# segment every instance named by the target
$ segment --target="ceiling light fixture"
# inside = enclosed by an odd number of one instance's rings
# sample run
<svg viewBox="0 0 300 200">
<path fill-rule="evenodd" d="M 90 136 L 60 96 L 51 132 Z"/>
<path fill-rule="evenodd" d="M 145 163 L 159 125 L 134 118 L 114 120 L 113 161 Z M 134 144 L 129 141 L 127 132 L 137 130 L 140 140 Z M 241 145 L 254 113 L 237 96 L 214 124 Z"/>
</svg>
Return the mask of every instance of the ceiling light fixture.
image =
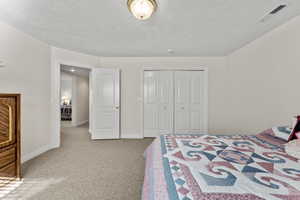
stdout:
<svg viewBox="0 0 300 200">
<path fill-rule="evenodd" d="M 130 11 L 137 19 L 141 20 L 145 20 L 151 17 L 153 13 L 156 9 L 157 8 L 157 4 L 155 0 L 128 0 L 127 3 L 128 7 Z"/>
</svg>

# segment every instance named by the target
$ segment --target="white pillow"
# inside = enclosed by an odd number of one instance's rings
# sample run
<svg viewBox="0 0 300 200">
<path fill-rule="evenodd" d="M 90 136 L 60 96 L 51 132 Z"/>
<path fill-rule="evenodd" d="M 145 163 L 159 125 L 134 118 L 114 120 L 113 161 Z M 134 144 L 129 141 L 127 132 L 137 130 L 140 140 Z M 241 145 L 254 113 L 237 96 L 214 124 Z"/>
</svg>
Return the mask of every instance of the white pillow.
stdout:
<svg viewBox="0 0 300 200">
<path fill-rule="evenodd" d="M 286 126 L 281 126 L 277 127 L 273 127 L 272 130 L 274 134 L 274 136 L 282 139 L 286 141 L 288 141 L 290 137 L 290 136 L 292 133 L 292 129 L 290 127 Z"/>
</svg>

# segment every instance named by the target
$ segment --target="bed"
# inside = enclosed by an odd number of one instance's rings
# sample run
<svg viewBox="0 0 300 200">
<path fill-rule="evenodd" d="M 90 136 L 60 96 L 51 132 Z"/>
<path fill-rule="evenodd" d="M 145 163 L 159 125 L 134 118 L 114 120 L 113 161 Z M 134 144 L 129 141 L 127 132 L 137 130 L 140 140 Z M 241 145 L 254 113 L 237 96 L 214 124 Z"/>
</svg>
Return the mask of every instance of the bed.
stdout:
<svg viewBox="0 0 300 200">
<path fill-rule="evenodd" d="M 254 136 L 223 136 L 201 135 L 161 135 L 145 150 L 146 164 L 142 200 L 264 200 L 277 200 L 281 199 L 288 200 L 300 200 L 300 165 L 299 158 L 293 156 L 286 153 L 284 147 L 285 141 L 275 137 L 271 129 Z"/>
</svg>

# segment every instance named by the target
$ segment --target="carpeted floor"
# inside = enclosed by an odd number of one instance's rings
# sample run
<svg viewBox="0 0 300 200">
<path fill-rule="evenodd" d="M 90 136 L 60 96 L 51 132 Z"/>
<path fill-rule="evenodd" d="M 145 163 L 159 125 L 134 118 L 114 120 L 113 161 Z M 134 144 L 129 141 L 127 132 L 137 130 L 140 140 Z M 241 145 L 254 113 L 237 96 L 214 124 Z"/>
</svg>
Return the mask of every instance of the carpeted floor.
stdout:
<svg viewBox="0 0 300 200">
<path fill-rule="evenodd" d="M 152 141 L 152 139 L 130 140 L 122 140 L 90 141 L 87 126 L 76 128 L 64 128 L 62 131 L 62 147 L 58 149 L 52 150 L 22 165 L 24 181 L 10 188 L 15 189 L 3 198 L 2 194 L 3 199 L 58 200 L 137 200 L 141 199 L 141 191 L 143 182 L 144 170 L 144 160 L 143 153 L 146 148 Z"/>
</svg>

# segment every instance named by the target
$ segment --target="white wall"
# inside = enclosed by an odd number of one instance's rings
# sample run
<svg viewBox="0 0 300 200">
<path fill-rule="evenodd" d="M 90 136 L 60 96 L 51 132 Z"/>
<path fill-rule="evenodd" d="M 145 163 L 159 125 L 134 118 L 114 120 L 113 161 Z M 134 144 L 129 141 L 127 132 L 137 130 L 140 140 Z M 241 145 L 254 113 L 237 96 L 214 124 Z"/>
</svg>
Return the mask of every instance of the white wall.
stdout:
<svg viewBox="0 0 300 200">
<path fill-rule="evenodd" d="M 300 95 L 299 91 L 300 63 L 300 17 L 296 17 L 287 23 L 270 32 L 262 37 L 228 56 L 228 73 L 225 78 L 227 83 L 228 92 L 224 92 L 219 98 L 225 98 L 227 106 L 217 112 L 226 120 L 216 128 L 220 131 L 233 132 L 255 133 L 275 125 L 290 124 L 292 116 L 300 113 Z"/>
<path fill-rule="evenodd" d="M 222 75 L 225 70 L 226 72 L 226 59 L 222 57 L 209 57 L 205 58 L 193 57 L 179 57 L 175 58 L 157 57 L 122 58 L 110 57 L 101 57 L 101 66 L 105 67 L 120 68 L 121 70 L 121 82 L 122 86 L 121 91 L 121 125 L 122 137 L 127 138 L 138 137 L 142 137 L 142 122 L 143 118 L 142 113 L 142 96 L 143 96 L 141 88 L 143 86 L 142 77 L 143 68 L 171 69 L 169 68 L 185 69 L 201 67 L 207 67 L 209 75 L 208 81 L 209 89 L 209 128 L 212 132 L 217 127 L 221 120 L 218 116 L 218 111 L 223 104 L 222 98 L 216 97 L 223 92 L 223 84 L 224 86 Z"/>
<path fill-rule="evenodd" d="M 70 100 L 72 100 L 72 95 L 73 79 L 72 75 L 69 74 L 64 72 L 61 72 L 61 101 L 62 99 L 62 98 L 66 98 Z"/>
<path fill-rule="evenodd" d="M 57 48 L 52 48 L 52 67 L 53 81 L 55 81 L 60 63 L 67 65 L 90 68 L 96 67 L 115 68 L 121 69 L 121 82 L 122 86 L 121 91 L 121 132 L 123 138 L 142 137 L 142 122 L 143 118 L 142 111 L 142 103 L 141 99 L 143 94 L 141 89 L 142 85 L 142 73 L 144 68 L 149 68 L 149 67 L 162 69 L 175 68 L 186 69 L 200 67 L 207 67 L 209 71 L 209 127 L 212 132 L 223 119 L 218 117 L 218 111 L 223 106 L 225 106 L 222 99 L 216 97 L 224 91 L 224 84 L 223 73 L 225 73 L 227 68 L 226 63 L 226 59 L 223 57 L 207 57 L 203 58 L 195 57 L 170 58 L 162 57 L 127 58 L 117 57 L 100 57 L 91 56 Z M 57 97 L 57 91 L 55 86 L 53 83 L 53 106 L 52 110 L 54 116 L 53 121 L 54 132 L 59 132 L 59 125 L 56 123 L 59 118 L 55 100 Z M 58 136 L 54 136 L 53 140 L 57 147 Z"/>
<path fill-rule="evenodd" d="M 59 83 L 60 64 L 83 67 L 113 67 L 122 69 L 122 132 L 124 137 L 140 136 L 142 115 L 141 108 L 141 73 L 143 67 L 176 68 L 205 66 L 209 71 L 209 129 L 211 133 L 236 133 L 240 132 L 255 133 L 275 125 L 289 123 L 291 116 L 300 112 L 298 104 L 300 100 L 297 84 L 300 71 L 299 63 L 300 59 L 300 18 L 298 17 L 289 22 L 243 48 L 226 57 L 196 58 L 191 57 L 177 58 L 101 58 L 56 48 L 52 48 L 51 53 L 49 46 L 30 37 L 0 22 L 0 59 L 7 63 L 7 68 L 0 68 L 0 92 L 11 92 L 22 93 L 22 155 L 28 158 L 37 154 L 50 147 L 59 147 L 59 135 L 53 134 L 59 131 L 59 102 L 60 98 Z M 51 59 L 51 83 L 50 87 L 50 57 Z M 51 97 L 49 92 L 51 86 Z M 51 111 L 51 118 L 48 117 Z"/>
<path fill-rule="evenodd" d="M 173 68 L 207 67 L 209 71 L 208 89 L 209 93 L 209 132 L 213 134 L 234 134 L 238 133 L 247 134 L 255 134 L 263 130 L 279 124 L 289 124 L 292 116 L 299 113 L 300 109 L 297 104 L 300 99 L 297 89 L 297 80 L 300 68 L 298 65 L 300 60 L 298 55 L 300 51 L 300 42 L 299 38 L 300 28 L 300 18 L 298 17 L 272 31 L 261 38 L 240 49 L 226 57 L 208 57 L 204 58 L 194 57 L 161 58 L 153 57 L 126 58 L 118 57 L 101 57 L 95 66 L 118 68 L 122 70 L 121 111 L 121 125 L 122 137 L 141 137 L 142 127 L 142 104 L 141 100 L 142 96 L 141 88 L 142 84 L 142 72 L 143 68 L 158 68 L 162 69 Z"/>
<path fill-rule="evenodd" d="M 50 136 L 50 113 L 50 47 L 47 45 L 15 29 L 10 26 L 0 22 L 0 59 L 6 63 L 6 68 L 0 68 L 0 93 L 21 93 L 21 145 L 22 161 L 26 160 L 50 148 L 49 146 Z"/>
<path fill-rule="evenodd" d="M 72 90 L 73 92 L 73 96 L 72 101 L 73 99 L 72 106 L 72 125 L 74 126 L 78 126 L 83 124 L 89 121 L 89 81 L 87 77 L 80 76 L 76 75 L 73 75 L 73 86 Z"/>
<path fill-rule="evenodd" d="M 142 86 L 142 73 L 144 68 L 162 68 L 160 69 L 176 68 L 181 69 L 186 68 L 207 67 L 209 71 L 209 129 L 213 132 L 224 119 L 219 117 L 218 112 L 225 105 L 223 99 L 218 97 L 224 90 L 224 81 L 223 74 L 227 71 L 226 59 L 223 57 L 202 57 L 204 58 L 194 57 L 171 58 L 165 57 L 141 57 L 137 58 L 113 57 L 100 57 L 91 56 L 57 48 L 52 48 L 52 55 L 53 63 L 52 73 L 56 75 L 59 67 L 59 63 L 74 66 L 90 68 L 96 67 L 115 68 L 120 68 L 121 70 L 121 122 L 121 132 L 123 138 L 142 137 L 142 104 L 141 97 L 143 96 L 141 88 Z M 54 116 L 57 115 L 53 119 L 55 132 L 59 131 L 59 125 L 54 123 L 60 118 L 58 117 L 56 106 L 55 100 L 53 105 Z M 57 91 L 54 86 L 52 99 L 56 99 Z M 58 136 L 53 136 L 53 142 L 58 141 Z M 53 75 L 53 80 L 55 83 L 55 75 Z"/>
<path fill-rule="evenodd" d="M 101 66 L 110 67 L 118 67 L 122 69 L 122 131 L 125 137 L 139 134 L 141 130 L 140 124 L 142 119 L 139 99 L 142 95 L 139 87 L 141 84 L 141 67 L 175 68 L 204 66 L 208 68 L 209 72 L 209 132 L 213 134 L 255 134 L 265 129 L 278 125 L 285 125 L 290 124 L 292 116 L 300 114 L 300 95 L 298 86 L 300 71 L 300 16 L 279 27 L 253 42 L 231 54 L 226 57 L 196 58 L 126 58 L 101 58 Z"/>
</svg>

